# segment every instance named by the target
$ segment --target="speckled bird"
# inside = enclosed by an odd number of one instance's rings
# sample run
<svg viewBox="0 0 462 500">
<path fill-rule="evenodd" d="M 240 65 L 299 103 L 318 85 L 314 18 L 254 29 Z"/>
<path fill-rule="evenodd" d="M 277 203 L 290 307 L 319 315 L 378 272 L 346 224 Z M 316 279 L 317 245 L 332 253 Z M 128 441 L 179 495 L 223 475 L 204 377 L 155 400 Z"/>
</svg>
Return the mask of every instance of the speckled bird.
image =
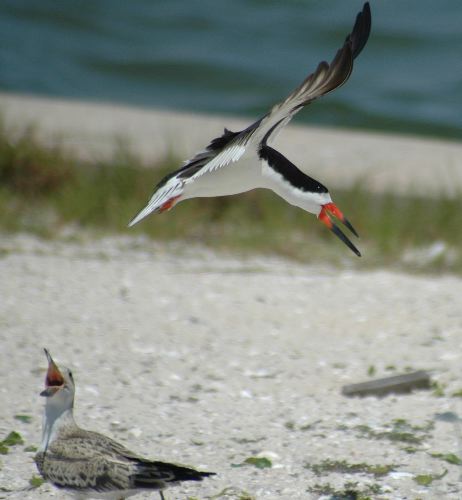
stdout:
<svg viewBox="0 0 462 500">
<path fill-rule="evenodd" d="M 105 435 L 80 428 L 75 422 L 73 414 L 75 387 L 72 372 L 66 367 L 59 368 L 53 360 L 49 352 L 44 349 L 49 363 L 45 381 L 45 390 L 40 393 L 46 398 L 43 422 L 42 442 L 35 458 L 37 467 L 42 477 L 58 488 L 64 490 L 78 499 L 97 498 L 102 499 L 121 500 L 141 492 L 157 490 L 160 494 L 161 499 L 165 500 L 162 489 L 183 481 L 199 481 L 215 473 L 197 471 L 188 467 L 143 458 Z"/>
</svg>

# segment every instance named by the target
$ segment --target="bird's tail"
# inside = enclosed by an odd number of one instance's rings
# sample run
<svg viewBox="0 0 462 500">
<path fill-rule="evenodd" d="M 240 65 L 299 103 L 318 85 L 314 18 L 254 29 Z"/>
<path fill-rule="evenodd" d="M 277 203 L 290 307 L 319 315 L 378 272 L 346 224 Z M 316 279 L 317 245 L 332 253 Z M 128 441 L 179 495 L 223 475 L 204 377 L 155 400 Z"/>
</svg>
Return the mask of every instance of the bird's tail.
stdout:
<svg viewBox="0 0 462 500">
<path fill-rule="evenodd" d="M 176 179 L 172 179 L 164 184 L 160 183 L 146 206 L 132 219 L 128 225 L 130 227 L 134 225 L 153 212 L 162 212 L 171 209 L 179 200 L 183 192 L 183 188 L 184 182 Z"/>
<path fill-rule="evenodd" d="M 139 466 L 136 474 L 133 476 L 134 486 L 139 488 L 156 489 L 162 489 L 167 486 L 167 483 L 172 483 L 184 481 L 201 481 L 206 477 L 214 475 L 216 473 L 198 471 L 194 469 L 179 465 L 155 461 L 153 462 L 148 462 Z"/>
<path fill-rule="evenodd" d="M 172 481 L 185 481 L 189 480 L 196 481 L 201 481 L 205 477 L 216 475 L 215 473 L 211 472 L 198 471 L 194 469 L 180 465 L 173 464 L 169 463 L 159 462 L 154 462 L 155 466 L 160 470 L 173 474 Z"/>
</svg>

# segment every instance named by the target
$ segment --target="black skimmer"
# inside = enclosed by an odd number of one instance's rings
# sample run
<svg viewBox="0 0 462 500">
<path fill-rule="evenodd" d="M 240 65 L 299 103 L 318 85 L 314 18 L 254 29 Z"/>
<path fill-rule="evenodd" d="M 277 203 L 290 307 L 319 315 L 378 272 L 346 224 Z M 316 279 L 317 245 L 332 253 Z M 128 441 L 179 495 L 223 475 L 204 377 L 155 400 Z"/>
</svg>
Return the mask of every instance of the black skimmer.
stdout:
<svg viewBox="0 0 462 500">
<path fill-rule="evenodd" d="M 357 17 L 352 31 L 329 65 L 325 60 L 283 101 L 275 106 L 264 116 L 242 131 L 234 132 L 225 129 L 223 135 L 212 140 L 205 150 L 197 154 L 179 169 L 163 178 L 157 185 L 153 194 L 148 203 L 128 225 L 132 226 L 153 212 L 163 212 L 170 209 L 179 202 L 189 198 L 222 196 L 235 194 L 258 188 L 270 189 L 290 203 L 315 215 L 359 257 L 361 253 L 334 222 L 332 216 L 341 221 L 354 235 L 358 236 L 351 224 L 332 200 L 326 187 L 300 170 L 279 152 L 268 145 L 269 141 L 286 125 L 298 111 L 318 98 L 332 91 L 346 82 L 352 71 L 354 59 L 360 54 L 368 39 L 371 27 L 370 3 L 366 2 Z"/>
<path fill-rule="evenodd" d="M 188 467 L 143 458 L 111 439 L 101 434 L 79 428 L 74 419 L 73 412 L 75 385 L 71 371 L 63 367 L 59 368 L 53 360 L 49 352 L 44 349 L 49 363 L 45 383 L 45 390 L 40 393 L 46 397 L 42 441 L 35 458 L 38 470 L 45 480 L 49 481 L 55 486 L 81 499 L 90 498 L 100 498 L 120 500 L 144 491 L 159 491 L 162 500 L 164 500 L 163 489 L 170 485 L 184 481 L 199 481 L 215 473 L 197 471 Z"/>
</svg>

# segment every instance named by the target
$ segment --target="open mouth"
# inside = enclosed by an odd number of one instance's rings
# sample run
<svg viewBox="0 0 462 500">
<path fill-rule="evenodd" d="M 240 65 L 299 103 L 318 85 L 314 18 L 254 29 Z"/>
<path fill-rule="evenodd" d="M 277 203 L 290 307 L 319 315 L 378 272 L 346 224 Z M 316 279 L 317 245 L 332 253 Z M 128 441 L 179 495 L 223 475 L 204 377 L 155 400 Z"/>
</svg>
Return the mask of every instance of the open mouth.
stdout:
<svg viewBox="0 0 462 500">
<path fill-rule="evenodd" d="M 51 376 L 48 372 L 45 383 L 47 387 L 58 387 L 63 385 L 64 381 L 60 373 L 58 374 L 51 374 Z"/>
<path fill-rule="evenodd" d="M 64 385 L 64 378 L 55 362 L 53 360 L 50 354 L 47 349 L 44 349 L 46 355 L 48 360 L 48 368 L 45 380 L 45 385 L 46 389 L 42 393 L 42 395 L 49 396 L 55 393 L 58 389 Z"/>
</svg>

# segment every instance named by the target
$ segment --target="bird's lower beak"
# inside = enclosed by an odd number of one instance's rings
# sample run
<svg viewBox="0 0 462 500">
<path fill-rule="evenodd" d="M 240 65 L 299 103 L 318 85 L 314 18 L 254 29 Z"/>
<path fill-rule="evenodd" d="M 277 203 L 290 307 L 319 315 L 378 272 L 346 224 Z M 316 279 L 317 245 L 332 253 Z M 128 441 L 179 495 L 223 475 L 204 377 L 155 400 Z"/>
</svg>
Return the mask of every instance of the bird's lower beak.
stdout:
<svg viewBox="0 0 462 500">
<path fill-rule="evenodd" d="M 48 387 L 40 393 L 40 396 L 46 397 L 50 397 L 54 395 L 59 389 L 59 387 L 55 386 L 52 386 Z"/>
<path fill-rule="evenodd" d="M 319 214 L 318 219 L 324 224 L 338 237 L 359 257 L 362 256 L 360 252 L 350 240 L 332 220 L 331 215 L 339 220 L 358 238 L 358 234 L 354 228 L 348 220 L 334 203 L 331 202 L 323 205 Z"/>
</svg>

